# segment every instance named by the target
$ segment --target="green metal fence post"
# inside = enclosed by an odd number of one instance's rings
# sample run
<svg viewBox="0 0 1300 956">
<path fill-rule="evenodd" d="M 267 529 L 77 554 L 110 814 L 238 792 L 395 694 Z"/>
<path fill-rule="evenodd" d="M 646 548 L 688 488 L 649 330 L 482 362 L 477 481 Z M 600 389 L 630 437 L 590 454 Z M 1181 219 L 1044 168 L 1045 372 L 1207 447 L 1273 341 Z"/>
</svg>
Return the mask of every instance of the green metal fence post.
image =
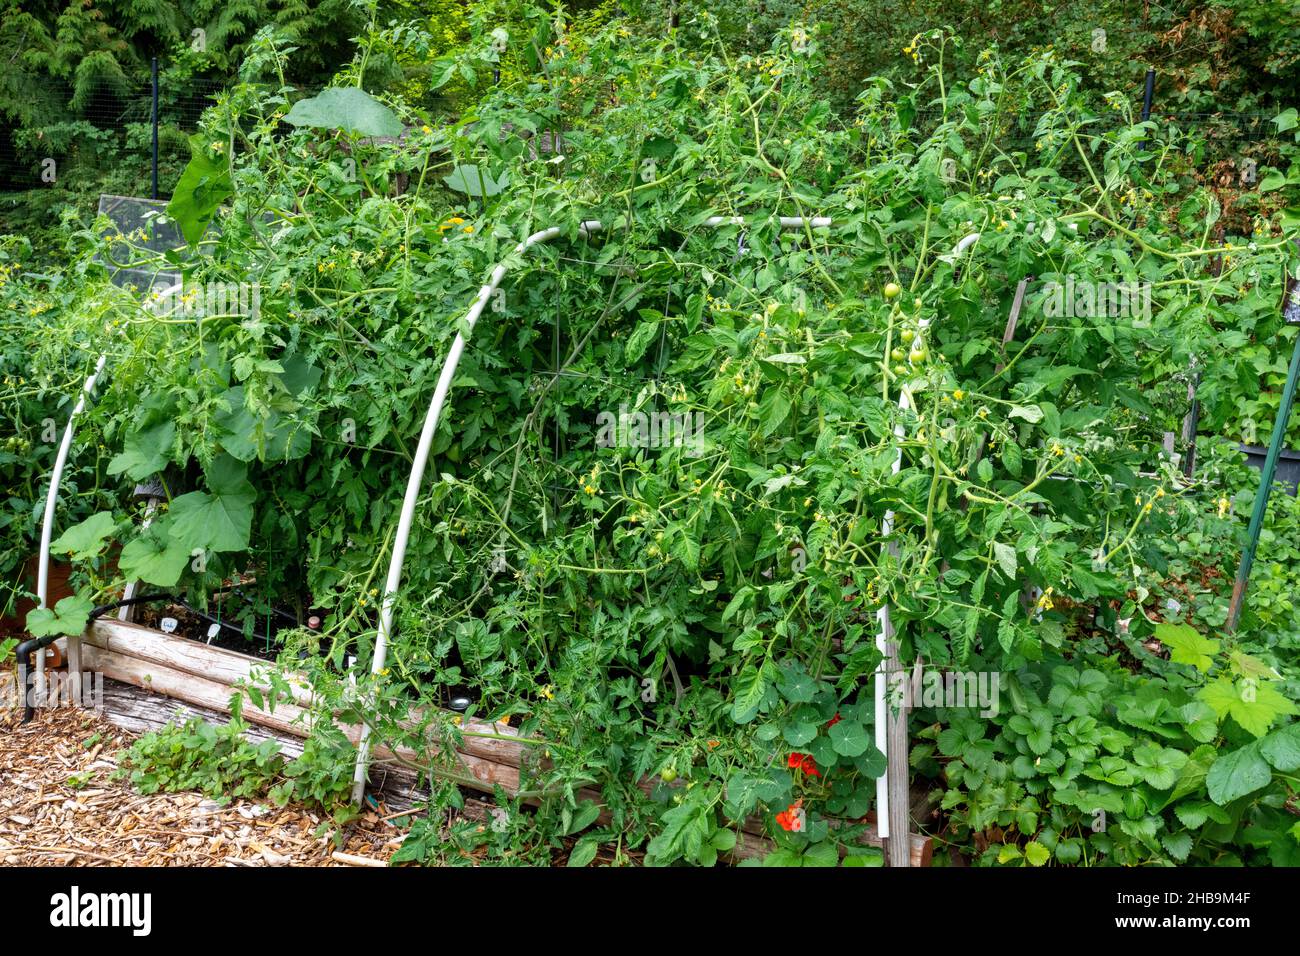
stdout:
<svg viewBox="0 0 1300 956">
<path fill-rule="evenodd" d="M 1286 382 L 1260 479 L 1260 484 L 1255 499 L 1248 528 L 1248 540 L 1243 550 L 1233 590 L 1226 627 L 1227 632 L 1234 631 L 1240 614 L 1275 474 L 1276 465 L 1289 421 L 1300 374 L 1300 333 L 1296 340 Z M 1284 317 L 1288 324 L 1300 323 L 1300 284 L 1289 282 L 1284 299 Z"/>
</svg>

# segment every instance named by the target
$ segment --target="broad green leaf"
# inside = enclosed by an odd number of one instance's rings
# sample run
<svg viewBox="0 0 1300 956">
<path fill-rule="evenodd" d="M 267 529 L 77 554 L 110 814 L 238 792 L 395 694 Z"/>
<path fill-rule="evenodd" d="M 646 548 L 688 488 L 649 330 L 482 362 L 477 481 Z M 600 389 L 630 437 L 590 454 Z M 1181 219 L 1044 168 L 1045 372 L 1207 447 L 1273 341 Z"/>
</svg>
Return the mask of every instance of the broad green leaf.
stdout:
<svg viewBox="0 0 1300 956">
<path fill-rule="evenodd" d="M 211 153 L 203 136 L 196 134 L 189 139 L 192 156 L 173 191 L 172 197 L 166 208 L 167 214 L 175 220 L 189 246 L 196 246 L 199 242 L 220 205 L 233 194 L 233 190 L 228 159 L 224 155 Z"/>
<path fill-rule="evenodd" d="M 90 613 L 94 608 L 94 604 L 84 596 L 77 594 L 62 599 L 52 608 L 36 608 L 29 612 L 26 622 L 26 628 L 31 635 L 37 638 L 58 635 L 72 636 L 81 634 L 85 629 Z"/>
<path fill-rule="evenodd" d="M 1261 754 L 1277 770 L 1283 773 L 1290 773 L 1300 769 L 1300 723 L 1292 723 L 1269 734 L 1260 741 Z"/>
<path fill-rule="evenodd" d="M 1166 622 L 1155 625 L 1155 638 L 1171 649 L 1171 659 L 1174 663 L 1187 664 L 1195 667 L 1203 673 L 1208 671 L 1213 663 L 1213 656 L 1218 652 L 1220 644 L 1218 640 L 1205 638 L 1191 626 L 1184 623 L 1174 624 Z"/>
<path fill-rule="evenodd" d="M 98 554 L 115 529 L 115 522 L 110 512 L 97 512 L 78 524 L 68 529 L 50 545 L 51 553 L 68 554 L 75 560 L 87 560 Z"/>
<path fill-rule="evenodd" d="M 396 137 L 402 135 L 402 124 L 394 112 L 369 94 L 357 87 L 335 87 L 322 90 L 318 95 L 298 101 L 284 118 L 285 122 L 295 126 L 334 129 L 375 137 Z"/>
<path fill-rule="evenodd" d="M 509 170 L 503 170 L 498 179 L 494 179 L 490 172 L 475 164 L 456 165 L 451 174 L 443 179 L 448 188 L 472 197 L 490 197 L 500 194 L 510 182 Z"/>
<path fill-rule="evenodd" d="M 735 680 L 732 710 L 732 719 L 741 724 L 747 723 L 754 718 L 767 690 L 768 683 L 764 668 L 757 667 L 750 665 L 743 670 Z"/>
<path fill-rule="evenodd" d="M 1260 743 L 1256 741 L 1220 756 L 1211 767 L 1206 779 L 1207 791 L 1214 803 L 1222 806 L 1240 797 L 1253 792 L 1267 785 L 1271 780 L 1272 772 L 1260 751 Z"/>
<path fill-rule="evenodd" d="M 1272 683 L 1248 678 L 1236 682 L 1227 677 L 1221 677 L 1201 690 L 1196 697 L 1212 707 L 1221 719 L 1229 715 L 1244 729 L 1256 737 L 1263 736 L 1277 716 L 1297 713 L 1295 705 L 1275 689 Z"/>
<path fill-rule="evenodd" d="M 245 467 L 230 456 L 222 455 L 216 458 L 207 473 L 209 491 L 192 492 L 174 499 L 170 511 L 172 519 L 171 536 L 191 551 L 196 548 L 220 552 L 241 551 L 248 546 L 253 510 L 256 493 L 247 480 Z"/>
<path fill-rule="evenodd" d="M 167 526 L 151 526 L 138 537 L 125 545 L 119 559 L 119 568 L 127 578 L 165 587 L 169 587 L 177 583 L 191 557 L 191 551 L 184 542 L 171 538 L 167 533 Z"/>
<path fill-rule="evenodd" d="M 830 728 L 829 737 L 835 752 L 845 757 L 856 757 L 866 752 L 873 743 L 865 727 L 858 723 L 848 720 L 842 720 Z"/>
<path fill-rule="evenodd" d="M 160 471 L 167 465 L 171 448 L 174 442 L 176 430 L 174 422 L 166 421 L 143 430 L 130 433 L 125 440 L 122 451 L 111 460 L 108 466 L 108 473 L 114 475 L 124 473 L 131 479 L 139 481 Z"/>
</svg>

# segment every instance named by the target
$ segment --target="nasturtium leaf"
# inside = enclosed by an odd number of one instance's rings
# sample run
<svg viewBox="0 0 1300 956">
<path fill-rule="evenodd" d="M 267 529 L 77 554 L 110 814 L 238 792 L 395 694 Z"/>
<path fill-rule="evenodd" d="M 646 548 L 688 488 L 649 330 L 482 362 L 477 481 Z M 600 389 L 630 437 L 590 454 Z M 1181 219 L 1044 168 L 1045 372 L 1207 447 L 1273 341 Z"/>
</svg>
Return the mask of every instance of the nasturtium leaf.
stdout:
<svg viewBox="0 0 1300 956">
<path fill-rule="evenodd" d="M 856 757 L 866 752 L 867 748 L 873 745 L 865 727 L 860 724 L 846 720 L 842 720 L 830 728 L 829 735 L 832 746 L 837 754 L 848 757 Z"/>
<path fill-rule="evenodd" d="M 810 742 L 816 737 L 818 730 L 817 725 L 810 723 L 796 721 L 785 725 L 783 729 L 783 735 L 787 743 L 795 747 L 800 747 Z"/>
<path fill-rule="evenodd" d="M 98 554 L 115 529 L 115 522 L 110 512 L 97 512 L 78 524 L 69 528 L 50 545 L 51 553 L 68 554 L 75 560 L 86 560 Z"/>
<path fill-rule="evenodd" d="M 26 621 L 26 628 L 31 635 L 37 638 L 58 635 L 72 636 L 81 634 L 85 629 L 90 613 L 94 608 L 94 604 L 83 595 L 77 594 L 62 599 L 52 608 L 36 608 L 29 612 Z"/>
<path fill-rule="evenodd" d="M 1260 750 L 1260 743 L 1256 741 L 1219 757 L 1211 767 L 1206 779 L 1207 791 L 1212 801 L 1221 806 L 1263 787 L 1271 781 L 1272 773 Z"/>
<path fill-rule="evenodd" d="M 290 125 L 340 130 L 375 137 L 396 137 L 402 135 L 402 123 L 393 111 L 360 88 L 354 87 L 333 87 L 322 90 L 318 95 L 297 101 L 283 120 Z"/>
<path fill-rule="evenodd" d="M 124 473 L 131 479 L 139 481 L 160 471 L 167 465 L 171 448 L 174 442 L 176 431 L 174 421 L 165 421 L 139 431 L 132 432 L 125 439 L 122 452 L 115 456 L 108 465 L 108 473 L 114 475 Z"/>
<path fill-rule="evenodd" d="M 778 690 L 786 699 L 794 703 L 808 703 L 812 701 L 816 692 L 816 684 L 812 677 L 800 666 L 782 667 Z"/>
<path fill-rule="evenodd" d="M 1172 662 L 1193 666 L 1203 673 L 1209 670 L 1213 663 L 1213 656 L 1218 652 L 1220 644 L 1218 640 L 1205 638 L 1191 626 L 1185 623 L 1175 624 L 1166 622 L 1155 625 L 1155 638 L 1170 649 Z"/>
</svg>

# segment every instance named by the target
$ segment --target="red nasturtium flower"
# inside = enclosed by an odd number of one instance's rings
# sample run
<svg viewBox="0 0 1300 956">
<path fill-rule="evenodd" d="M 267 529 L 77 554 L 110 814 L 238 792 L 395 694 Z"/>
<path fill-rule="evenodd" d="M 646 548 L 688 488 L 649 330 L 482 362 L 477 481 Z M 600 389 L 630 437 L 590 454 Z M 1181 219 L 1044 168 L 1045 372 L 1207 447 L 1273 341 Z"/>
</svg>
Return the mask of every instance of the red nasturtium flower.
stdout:
<svg viewBox="0 0 1300 956">
<path fill-rule="evenodd" d="M 790 768 L 797 768 L 812 777 L 820 777 L 815 760 L 811 755 L 797 752 L 794 752 L 789 755 L 787 766 Z"/>
<path fill-rule="evenodd" d="M 790 832 L 796 831 L 802 829 L 800 815 L 800 809 L 802 800 L 800 799 L 788 806 L 787 810 L 777 813 L 775 816 L 777 822 L 785 831 Z"/>
<path fill-rule="evenodd" d="M 833 726 L 842 720 L 841 714 L 838 711 L 831 720 L 825 725 L 827 729 Z"/>
</svg>

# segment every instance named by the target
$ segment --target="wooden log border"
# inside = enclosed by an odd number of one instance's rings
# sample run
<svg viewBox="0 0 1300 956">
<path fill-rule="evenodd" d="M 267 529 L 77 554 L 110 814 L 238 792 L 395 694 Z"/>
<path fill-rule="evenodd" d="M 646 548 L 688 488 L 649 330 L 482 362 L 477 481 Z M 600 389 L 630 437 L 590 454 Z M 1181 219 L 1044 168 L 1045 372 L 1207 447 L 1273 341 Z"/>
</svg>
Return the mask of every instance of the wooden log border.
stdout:
<svg viewBox="0 0 1300 956">
<path fill-rule="evenodd" d="M 79 643 L 82 669 L 221 714 L 230 714 L 230 700 L 240 682 L 265 689 L 266 675 L 275 666 L 264 660 L 128 622 L 102 618 L 94 621 Z M 430 772 L 489 793 L 498 785 L 512 795 L 520 792 L 520 767 L 527 744 L 508 739 L 519 735 L 513 727 L 472 720 L 465 722 L 463 741 L 454 749 L 458 767 L 444 769 L 430 766 Z M 300 675 L 288 674 L 293 700 L 262 708 L 245 698 L 242 709 L 243 718 L 277 734 L 303 739 L 311 734 L 313 696 L 310 686 Z M 763 836 L 763 821 L 753 816 L 743 823 L 737 845 L 729 856 L 734 861 L 764 856 L 776 846 Z M 928 866 L 932 855 L 932 840 L 917 833 L 910 833 L 910 866 Z M 418 757 L 413 749 L 400 746 L 394 749 L 376 747 L 375 758 L 380 763 L 398 758 L 414 762 Z M 877 847 L 885 845 L 871 826 L 862 843 Z M 341 728 L 354 743 L 359 739 L 360 727 L 347 724 Z M 584 789 L 578 796 L 600 803 L 600 793 Z M 637 785 L 648 793 L 655 783 L 647 778 Z"/>
</svg>

